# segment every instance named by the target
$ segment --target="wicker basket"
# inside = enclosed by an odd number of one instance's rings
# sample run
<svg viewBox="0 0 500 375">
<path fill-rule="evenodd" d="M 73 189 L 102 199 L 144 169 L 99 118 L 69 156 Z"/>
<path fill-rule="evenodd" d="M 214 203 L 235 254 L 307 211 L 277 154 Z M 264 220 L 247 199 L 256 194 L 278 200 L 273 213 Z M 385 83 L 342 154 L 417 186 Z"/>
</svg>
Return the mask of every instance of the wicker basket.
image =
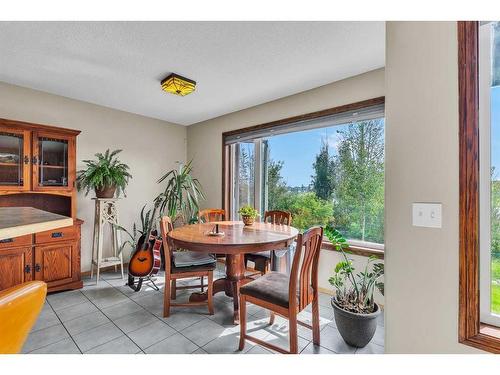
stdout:
<svg viewBox="0 0 500 375">
<path fill-rule="evenodd" d="M 242 214 L 242 218 L 245 226 L 250 226 L 254 224 L 255 220 L 255 218 L 251 216 L 243 216 Z"/>
</svg>

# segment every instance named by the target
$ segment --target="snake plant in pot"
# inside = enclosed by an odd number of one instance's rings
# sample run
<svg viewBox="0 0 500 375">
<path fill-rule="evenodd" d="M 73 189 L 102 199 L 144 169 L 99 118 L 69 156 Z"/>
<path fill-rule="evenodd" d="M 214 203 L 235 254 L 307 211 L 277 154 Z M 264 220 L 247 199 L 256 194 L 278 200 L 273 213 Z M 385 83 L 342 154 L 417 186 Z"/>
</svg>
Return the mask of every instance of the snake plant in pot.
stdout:
<svg viewBox="0 0 500 375">
<path fill-rule="evenodd" d="M 363 348 L 369 343 L 375 334 L 377 326 L 377 318 L 381 312 L 379 305 L 374 300 L 374 293 L 377 288 L 383 296 L 384 292 L 384 284 L 380 280 L 384 274 L 384 264 L 379 262 L 374 256 L 369 257 L 362 272 L 356 272 L 353 261 L 346 255 L 347 243 L 340 233 L 334 229 L 330 228 L 324 232 L 336 249 L 342 256 L 342 260 L 336 265 L 333 275 L 329 278 L 329 282 L 335 289 L 335 295 L 331 301 L 334 311 L 336 325 L 345 342 L 352 346 Z"/>
</svg>

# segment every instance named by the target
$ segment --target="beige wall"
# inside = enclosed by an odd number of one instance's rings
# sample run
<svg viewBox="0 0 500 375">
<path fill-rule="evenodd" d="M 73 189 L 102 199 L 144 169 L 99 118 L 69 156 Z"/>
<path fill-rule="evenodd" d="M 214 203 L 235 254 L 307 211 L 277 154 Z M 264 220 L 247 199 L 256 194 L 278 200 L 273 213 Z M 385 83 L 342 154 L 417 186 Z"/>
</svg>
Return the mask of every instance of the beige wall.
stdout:
<svg viewBox="0 0 500 375">
<path fill-rule="evenodd" d="M 222 132 L 250 126 L 342 105 L 382 96 L 384 95 L 384 69 L 374 71 L 336 82 L 314 89 L 220 117 L 189 126 L 187 132 L 188 142 L 187 159 L 193 159 L 194 172 L 199 179 L 207 195 L 207 199 L 203 206 L 221 207 L 222 203 L 221 191 L 222 185 L 222 173 L 221 169 L 222 159 Z"/>
<path fill-rule="evenodd" d="M 127 197 L 119 202 L 121 221 L 124 227 L 131 228 L 133 222 L 138 220 L 138 214 L 142 206 L 152 200 L 160 190 L 160 186 L 156 182 L 163 172 L 176 167 L 175 161 L 185 161 L 186 151 L 186 128 L 181 126 L 58 96 L 16 86 L 0 83 L 0 117 L 82 130 L 77 140 L 77 168 L 83 167 L 81 161 L 107 149 L 124 149 L 119 158 L 130 166 L 133 177 L 127 190 Z M 90 270 L 92 228 L 93 222 L 92 192 L 87 198 L 79 193 L 77 216 L 85 221 L 82 230 L 82 271 Z"/>
<path fill-rule="evenodd" d="M 459 211 L 458 146 L 458 96 L 457 35 L 455 22 L 387 22 L 386 34 L 386 231 L 385 235 L 386 253 L 386 317 L 386 353 L 463 353 L 476 351 L 457 342 L 458 320 L 458 215 Z M 441 202 L 443 206 L 443 229 L 418 228 L 411 225 L 411 202 Z"/>
</svg>

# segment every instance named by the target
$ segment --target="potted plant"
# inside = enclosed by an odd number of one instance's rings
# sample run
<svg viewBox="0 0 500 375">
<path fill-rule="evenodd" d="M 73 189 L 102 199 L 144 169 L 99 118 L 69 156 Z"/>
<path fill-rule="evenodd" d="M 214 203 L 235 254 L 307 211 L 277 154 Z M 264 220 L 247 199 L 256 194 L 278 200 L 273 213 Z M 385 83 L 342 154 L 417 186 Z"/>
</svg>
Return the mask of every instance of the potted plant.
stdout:
<svg viewBox="0 0 500 375">
<path fill-rule="evenodd" d="M 166 189 L 155 198 L 155 203 L 159 208 L 160 216 L 165 213 L 172 218 L 173 222 L 180 220 L 183 224 L 192 223 L 196 221 L 196 217 L 199 207 L 200 200 L 205 198 L 200 182 L 191 175 L 192 169 L 192 160 L 185 165 L 181 165 L 179 170 L 173 169 L 169 171 L 158 180 L 158 184 L 166 181 Z"/>
<path fill-rule="evenodd" d="M 253 225 L 256 217 L 260 216 L 257 210 L 254 208 L 248 205 L 243 205 L 238 211 L 238 212 L 242 217 L 245 226 L 249 226 Z"/>
<path fill-rule="evenodd" d="M 352 346 L 363 348 L 370 342 L 374 335 L 377 327 L 377 318 L 381 312 L 380 307 L 375 303 L 373 295 L 376 288 L 384 295 L 384 284 L 380 280 L 384 273 L 384 263 L 376 263 L 377 258 L 369 257 L 363 271 L 356 274 L 352 260 L 348 258 L 344 250 L 348 246 L 346 241 L 337 230 L 325 231 L 331 242 L 342 255 L 343 260 L 336 265 L 333 276 L 329 278 L 329 282 L 335 289 L 335 295 L 331 301 L 334 311 L 336 325 L 345 342 Z"/>
<path fill-rule="evenodd" d="M 130 178 L 132 177 L 128 171 L 130 166 L 120 162 L 116 156 L 123 150 L 117 150 L 110 152 L 108 148 L 104 154 L 100 153 L 95 154 L 97 160 L 82 160 L 86 164 L 86 168 L 77 172 L 77 189 L 85 191 L 85 196 L 87 196 L 90 190 L 95 190 L 96 198 L 114 198 L 115 190 L 118 197 L 124 190 Z"/>
</svg>

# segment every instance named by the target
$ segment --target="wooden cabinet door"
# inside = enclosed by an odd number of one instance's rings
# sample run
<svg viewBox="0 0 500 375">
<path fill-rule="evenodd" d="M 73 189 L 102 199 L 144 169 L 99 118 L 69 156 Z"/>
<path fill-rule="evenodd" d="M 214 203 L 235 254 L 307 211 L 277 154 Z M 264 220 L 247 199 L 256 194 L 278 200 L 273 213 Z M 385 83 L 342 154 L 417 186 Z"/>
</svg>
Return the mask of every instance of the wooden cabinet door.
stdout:
<svg viewBox="0 0 500 375">
<path fill-rule="evenodd" d="M 66 243 L 60 243 L 56 244 L 35 246 L 35 252 L 34 271 L 35 279 L 47 282 L 49 288 L 59 285 L 71 282 L 73 279 L 73 260 L 75 253 L 76 244 L 73 242 L 68 242 Z"/>
<path fill-rule="evenodd" d="M 13 192 L 30 190 L 31 186 L 31 131 L 10 128 L 6 126 L 0 126 L 0 190 Z"/>
<path fill-rule="evenodd" d="M 32 178 L 33 190 L 42 191 L 71 191 L 75 188 L 76 169 L 75 171 L 76 149 L 76 140 L 74 136 L 68 136 L 56 133 L 45 131 L 35 131 L 33 134 L 32 148 L 33 156 L 33 165 Z"/>
<path fill-rule="evenodd" d="M 32 280 L 33 271 L 32 266 L 32 252 L 31 247 L 23 247 L 25 248 L 3 249 L 0 250 L 0 290 L 2 290 Z"/>
</svg>

